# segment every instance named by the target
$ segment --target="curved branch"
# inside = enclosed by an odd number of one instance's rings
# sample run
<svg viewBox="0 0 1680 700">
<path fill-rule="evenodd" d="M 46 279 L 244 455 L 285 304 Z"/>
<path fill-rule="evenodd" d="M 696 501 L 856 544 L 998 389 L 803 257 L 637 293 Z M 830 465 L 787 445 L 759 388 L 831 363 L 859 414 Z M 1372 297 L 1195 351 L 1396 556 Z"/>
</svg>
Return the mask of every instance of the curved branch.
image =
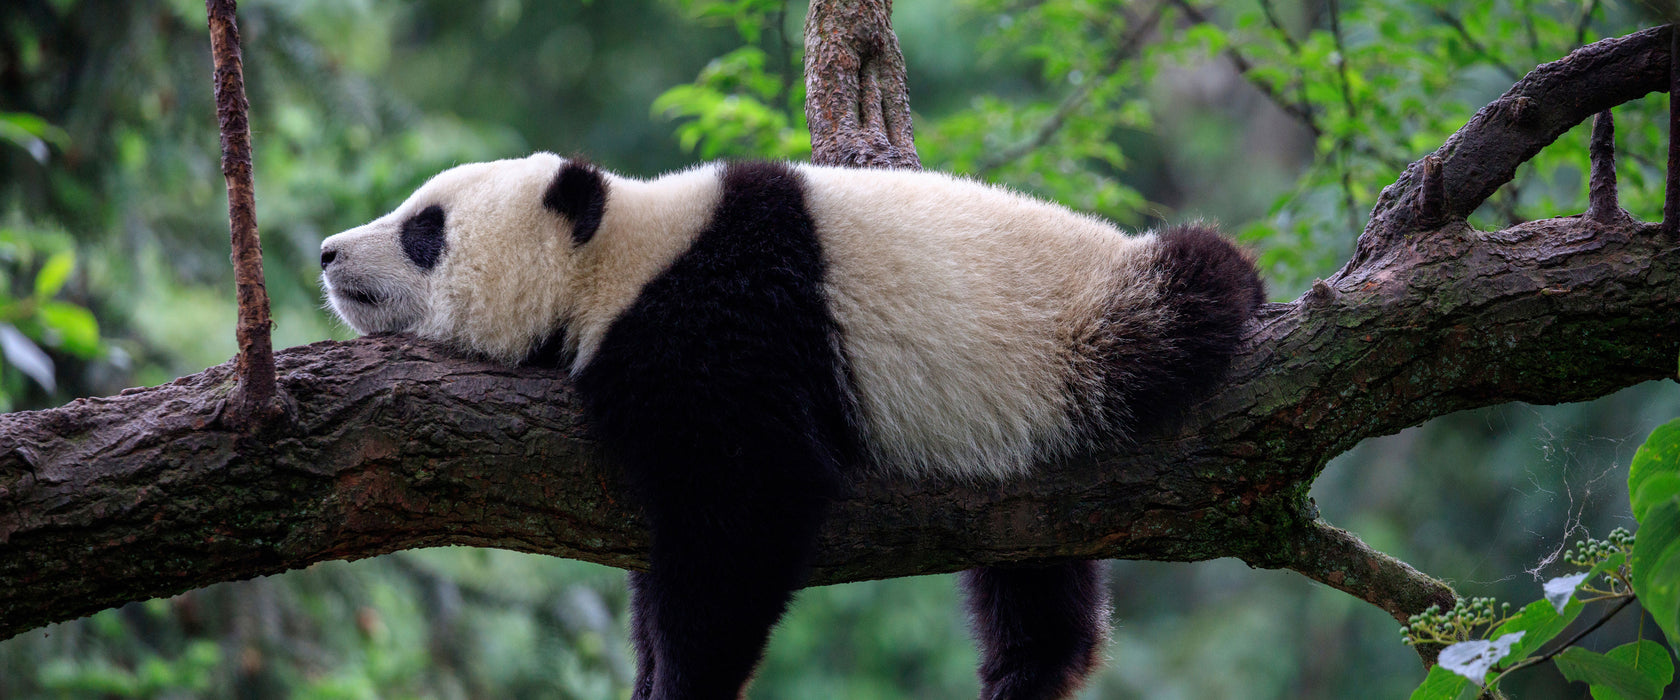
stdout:
<svg viewBox="0 0 1680 700">
<path fill-rule="evenodd" d="M 1451 220 L 1463 220 L 1497 190 L 1513 179 L 1517 168 L 1566 131 L 1596 113 L 1654 92 L 1669 90 L 1670 28 L 1658 27 L 1582 47 L 1563 59 L 1539 66 L 1481 110 L 1431 155 L 1441 161 L 1447 199 L 1443 212 Z M 1418 220 L 1425 158 L 1411 164 L 1394 184 L 1384 188 L 1361 235 L 1354 256 L 1338 276 L 1346 275 L 1405 238 L 1406 234 L 1434 227 Z"/>
<path fill-rule="evenodd" d="M 1137 558 L 1190 561 L 1235 555 L 1259 566 L 1287 566 L 1400 614 L 1440 593 L 1429 581 L 1318 522 L 1306 492 L 1326 461 L 1366 437 L 1387 434 L 1444 413 L 1514 400 L 1548 403 L 1587 399 L 1648 379 L 1671 377 L 1680 347 L 1680 249 L 1650 224 L 1576 216 L 1483 233 L 1453 222 L 1379 249 L 1295 302 L 1264 307 L 1227 382 L 1173 433 L 1047 468 L 1035 480 L 996 484 L 957 484 L 862 478 L 827 526 L 812 584 L 944 572 L 987 564 L 1079 558 Z M 299 420 L 252 435 L 219 419 L 235 380 L 229 364 L 161 386 L 42 411 L 0 415 L 0 637 L 128 601 L 339 559 L 354 559 L 422 545 L 467 544 L 545 553 L 630 568 L 643 566 L 646 536 L 612 469 L 592 457 L 568 382 L 557 371 L 500 366 L 461 358 L 411 338 L 387 336 L 289 349 L 278 354 L 282 391 L 297 401 Z M 1612 95 L 1643 94 L 1645 75 L 1594 59 L 1603 76 L 1576 79 Z M 1460 205 L 1468 166 L 1441 155 L 1448 207 Z M 1389 211 L 1413 201 L 1402 179 L 1382 205 Z M 1465 127 L 1477 139 L 1497 138 L 1486 123 Z M 1381 576 L 1352 576 L 1354 565 L 1375 566 Z M 1569 103 L 1603 108 L 1599 97 L 1577 96 Z M 1649 31 L 1618 42 L 1649 41 Z"/>
</svg>

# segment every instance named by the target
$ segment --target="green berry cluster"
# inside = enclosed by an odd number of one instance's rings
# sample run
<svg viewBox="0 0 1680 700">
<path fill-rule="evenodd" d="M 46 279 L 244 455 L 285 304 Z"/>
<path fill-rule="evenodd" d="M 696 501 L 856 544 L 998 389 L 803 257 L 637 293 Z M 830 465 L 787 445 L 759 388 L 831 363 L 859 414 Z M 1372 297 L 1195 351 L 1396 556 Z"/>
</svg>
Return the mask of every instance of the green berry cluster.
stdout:
<svg viewBox="0 0 1680 700">
<path fill-rule="evenodd" d="M 1635 540 L 1635 535 L 1626 529 L 1618 527 L 1610 532 L 1604 540 L 1590 539 L 1576 541 L 1573 548 L 1564 554 L 1565 560 L 1574 565 L 1586 568 L 1590 568 L 1618 553 L 1623 554 L 1631 553 Z"/>
<path fill-rule="evenodd" d="M 1498 603 L 1495 599 L 1486 597 L 1460 599 L 1450 611 L 1442 612 L 1438 606 L 1433 605 L 1423 612 L 1410 617 L 1407 625 L 1400 629 L 1405 644 L 1412 645 L 1430 643 L 1446 645 L 1478 638 L 1510 617 L 1510 603 Z"/>
</svg>

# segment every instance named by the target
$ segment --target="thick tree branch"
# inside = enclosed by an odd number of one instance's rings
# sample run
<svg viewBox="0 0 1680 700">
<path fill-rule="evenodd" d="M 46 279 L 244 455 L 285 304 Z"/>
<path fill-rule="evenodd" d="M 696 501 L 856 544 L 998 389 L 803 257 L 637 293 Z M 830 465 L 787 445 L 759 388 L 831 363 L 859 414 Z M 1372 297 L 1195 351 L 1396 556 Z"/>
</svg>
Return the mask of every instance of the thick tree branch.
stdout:
<svg viewBox="0 0 1680 700">
<path fill-rule="evenodd" d="M 910 483 L 868 478 L 838 510 L 825 536 L 815 583 L 952 571 L 987 563 L 1068 558 L 1139 558 L 1189 561 L 1236 555 L 1258 565 L 1294 567 L 1329 583 L 1336 563 L 1305 563 L 1297 547 L 1314 514 L 1304 494 L 1325 461 L 1366 437 L 1390 433 L 1439 414 L 1513 400 L 1556 402 L 1590 398 L 1639 381 L 1670 376 L 1680 343 L 1680 254 L 1645 224 L 1608 225 L 1576 216 L 1474 237 L 1463 227 L 1443 229 L 1373 268 L 1356 283 L 1266 308 L 1229 383 L 1174 434 L 1048 469 L 1043 479 L 998 485 Z M 635 513 L 623 502 L 615 471 L 591 456 L 567 382 L 558 372 L 509 368 L 457 358 L 406 337 L 382 337 L 290 349 L 278 355 L 283 387 L 301 405 L 296 426 L 256 436 L 223 428 L 217 418 L 234 379 L 227 365 L 163 386 L 0 419 L 0 636 L 140 598 L 171 594 L 214 582 L 283 571 L 327 559 L 353 559 L 418 546 L 470 544 L 552 554 L 630 568 L 641 566 L 646 539 Z M 1416 610 L 1388 605 L 1381 586 L 1359 594 L 1395 614 Z"/>
<path fill-rule="evenodd" d="M 1462 220 L 1465 192 L 1490 190 L 1515 167 L 1454 165 L 1464 151 L 1437 152 L 1443 186 L 1423 187 L 1419 165 L 1385 194 L 1375 231 L 1395 237 L 1293 303 L 1267 305 L 1251 328 L 1228 383 L 1172 433 L 1045 469 L 1041 479 L 1001 484 L 943 484 L 863 477 L 827 526 L 813 584 L 949 571 L 985 564 L 1079 558 L 1137 558 L 1190 561 L 1235 555 L 1255 565 L 1291 568 L 1378 605 L 1398 618 L 1443 595 L 1441 585 L 1320 522 L 1305 493 L 1328 459 L 1367 437 L 1387 434 L 1449 412 L 1513 400 L 1550 403 L 1591 398 L 1640 381 L 1672 376 L 1680 341 L 1680 249 L 1653 224 L 1578 216 L 1535 222 L 1497 232 L 1474 232 Z M 0 415 L 0 637 L 129 601 L 336 559 L 354 559 L 422 545 L 470 544 L 546 553 L 630 568 L 643 566 L 646 536 L 611 467 L 592 456 L 567 380 L 558 372 L 474 362 L 402 336 L 288 349 L 277 356 L 282 390 L 297 401 L 299 420 L 253 434 L 221 420 L 235 377 L 229 364 L 165 385 L 36 412 Z M 1668 74 L 1626 69 L 1667 57 L 1668 35 L 1646 32 L 1581 50 L 1593 76 L 1568 59 L 1539 68 L 1520 84 L 1548 84 L 1567 73 L 1580 89 L 1632 98 L 1667 86 Z M 1474 121 L 1448 144 L 1534 139 L 1526 120 L 1551 124 L 1550 109 L 1600 111 L 1614 99 L 1554 93 L 1524 120 Z M 1398 225 L 1439 194 L 1449 220 L 1428 230 Z"/>
</svg>

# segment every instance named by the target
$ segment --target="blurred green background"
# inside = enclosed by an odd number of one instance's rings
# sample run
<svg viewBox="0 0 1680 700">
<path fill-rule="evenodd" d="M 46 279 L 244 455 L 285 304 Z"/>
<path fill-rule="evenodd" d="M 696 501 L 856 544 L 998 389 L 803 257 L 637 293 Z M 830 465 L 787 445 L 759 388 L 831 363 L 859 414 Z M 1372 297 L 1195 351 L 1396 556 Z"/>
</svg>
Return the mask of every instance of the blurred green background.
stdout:
<svg viewBox="0 0 1680 700">
<path fill-rule="evenodd" d="M 971 0 L 899 0 L 894 20 L 908 64 L 919 151 L 927 167 L 987 177 L 1139 228 L 1188 219 L 1215 219 L 1258 251 L 1275 299 L 1289 299 L 1344 261 L 1378 191 L 1529 69 L 1587 42 L 1660 22 L 1639 7 L 1607 1 L 1357 2 L 1236 0 L 1228 3 Z M 806 157 L 800 51 L 804 6 L 771 0 L 618 0 L 587 3 L 514 0 L 246 0 L 240 7 L 266 268 L 279 347 L 350 335 L 323 310 L 316 280 L 319 240 L 385 212 L 433 172 L 457 163 L 549 150 L 585 154 L 616 172 L 649 176 L 708 157 Z M 35 409 L 169 379 L 225 361 L 234 353 L 232 287 L 203 5 L 197 0 L 10 0 L 0 5 L 0 410 Z M 330 565 L 138 603 L 0 642 L 0 698 L 624 698 L 631 673 L 620 571 L 501 551 L 449 548 Z M 1313 491 L 1327 518 L 1470 594 L 1528 603 L 1568 542 L 1631 523 L 1624 492 L 1626 462 L 1651 427 L 1680 413 L 1680 390 L 1669 381 L 1638 386 L 1594 402 L 1554 407 L 1512 405 L 1454 415 L 1362 445 L 1332 463 Z M 1108 665 L 1082 698 L 1323 698 L 1403 696 L 1423 675 L 1393 621 L 1374 607 L 1291 574 L 1221 561 L 1197 564 L 1113 563 L 1116 631 Z M 753 691 L 759 698 L 955 698 L 975 695 L 974 655 L 950 576 L 813 588 L 779 629 Z M 1584 209 L 1587 128 L 1579 127 L 1535 159 L 1472 219 L 1483 229 Z M 1636 217 L 1660 218 L 1667 98 L 1658 94 L 1617 110 L 1623 203 Z M 1506 687 L 1524 698 L 1583 697 L 1546 666 Z M 1640 621 L 1626 614 L 1601 635 L 1626 641 Z"/>
</svg>

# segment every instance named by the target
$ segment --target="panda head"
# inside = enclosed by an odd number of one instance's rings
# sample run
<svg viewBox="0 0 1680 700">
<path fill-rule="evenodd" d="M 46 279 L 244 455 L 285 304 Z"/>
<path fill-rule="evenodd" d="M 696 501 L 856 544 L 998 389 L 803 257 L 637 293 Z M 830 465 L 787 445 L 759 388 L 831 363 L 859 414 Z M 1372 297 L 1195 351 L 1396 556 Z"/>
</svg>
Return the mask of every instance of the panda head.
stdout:
<svg viewBox="0 0 1680 700">
<path fill-rule="evenodd" d="M 545 152 L 530 157 L 458 166 L 434 176 L 392 212 L 365 225 L 329 237 L 321 244 L 322 284 L 332 310 L 358 333 L 410 332 L 508 362 L 517 362 L 564 323 L 577 248 L 587 242 L 600 222 L 606 195 L 606 181 L 594 167 Z"/>
</svg>

